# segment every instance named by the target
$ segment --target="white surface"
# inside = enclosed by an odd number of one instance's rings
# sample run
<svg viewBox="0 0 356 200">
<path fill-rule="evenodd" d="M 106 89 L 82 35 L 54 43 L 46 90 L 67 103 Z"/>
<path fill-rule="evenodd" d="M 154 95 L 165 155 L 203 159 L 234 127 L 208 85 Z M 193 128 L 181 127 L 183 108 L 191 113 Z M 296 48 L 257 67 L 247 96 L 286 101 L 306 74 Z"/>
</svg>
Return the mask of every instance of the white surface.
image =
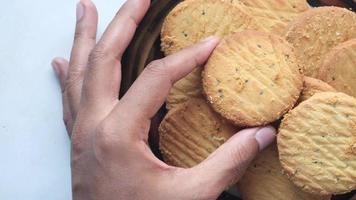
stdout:
<svg viewBox="0 0 356 200">
<path fill-rule="evenodd" d="M 68 58 L 73 36 L 75 20 L 75 6 L 77 2 L 73 0 L 0 0 L 0 23 L 1 27 L 0 36 L 0 157 L 0 200 L 62 200 L 71 199 L 70 172 L 70 150 L 69 141 L 62 121 L 61 96 L 57 81 L 50 65 L 51 59 L 56 56 L 63 56 Z M 99 35 L 104 29 L 124 0 L 94 0 L 99 10 Z"/>
</svg>

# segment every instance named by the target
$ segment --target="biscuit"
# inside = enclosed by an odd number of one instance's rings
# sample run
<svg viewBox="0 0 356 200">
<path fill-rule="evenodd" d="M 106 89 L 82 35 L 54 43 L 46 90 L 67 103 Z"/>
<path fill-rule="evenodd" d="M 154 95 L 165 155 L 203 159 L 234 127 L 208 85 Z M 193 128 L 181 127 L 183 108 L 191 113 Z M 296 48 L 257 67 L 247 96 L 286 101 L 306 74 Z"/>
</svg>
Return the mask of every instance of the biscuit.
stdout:
<svg viewBox="0 0 356 200">
<path fill-rule="evenodd" d="M 307 193 L 303 191 L 292 183 L 282 172 L 282 168 L 279 161 L 277 148 L 275 144 L 274 144 L 269 147 L 261 152 L 250 165 L 246 171 L 244 175 L 238 183 L 238 187 L 243 199 L 246 200 L 326 200 L 330 199 L 330 196 L 324 196 L 314 195 Z"/>
<path fill-rule="evenodd" d="M 241 4 L 231 3 L 230 0 L 187 0 L 178 4 L 168 15 L 164 21 L 161 32 L 161 50 L 167 55 L 174 53 L 184 48 L 192 45 L 198 42 L 202 39 L 209 36 L 214 35 L 221 37 L 240 31 L 248 29 L 258 29 L 258 26 L 251 16 L 245 12 Z M 175 84 L 169 94 L 167 100 L 167 108 L 170 109 L 179 104 L 184 103 L 187 99 L 201 95 L 201 78 L 200 71 L 198 70 L 181 79 Z"/>
<path fill-rule="evenodd" d="M 304 77 L 304 86 L 302 92 L 298 101 L 300 102 L 304 101 L 308 99 L 315 94 L 321 92 L 336 92 L 336 90 L 328 84 L 318 79 L 313 78 L 305 76 Z"/>
<path fill-rule="evenodd" d="M 294 106 L 301 92 L 303 83 L 303 78 L 298 65 L 294 56 L 292 47 L 281 37 L 271 34 L 253 31 L 244 31 L 224 38 L 216 48 L 208 60 L 204 68 L 202 75 L 203 90 L 215 111 L 219 113 L 224 117 L 240 127 L 265 125 L 278 119 L 285 113 Z"/>
<path fill-rule="evenodd" d="M 159 146 L 160 150 L 165 161 L 169 164 L 174 166 L 188 168 L 196 165 L 205 159 L 222 144 L 235 133 L 239 130 L 234 127 L 212 110 L 208 103 L 204 99 L 192 98 L 189 101 L 176 107 L 168 112 L 160 125 L 159 130 L 160 137 Z"/>
<path fill-rule="evenodd" d="M 170 91 L 169 95 L 167 96 L 166 103 L 166 107 L 167 109 L 171 109 L 185 102 L 191 98 L 195 98 L 202 97 L 202 96 L 201 73 L 202 69 L 201 67 L 194 69 L 194 71 L 190 73 L 185 77 L 176 82 Z"/>
<path fill-rule="evenodd" d="M 262 27 L 265 31 L 280 35 L 284 34 L 289 23 L 294 19 L 301 13 L 306 11 L 311 8 L 306 0 L 286 0 L 282 1 L 274 0 L 237 0 L 244 4 L 247 8 L 249 14 L 253 16 L 258 25 Z"/>
<path fill-rule="evenodd" d="M 286 36 L 287 41 L 291 43 L 295 48 L 298 61 L 304 68 L 304 75 L 312 77 L 317 77 L 321 63 L 325 54 L 329 52 L 330 49 L 343 42 L 356 37 L 356 14 L 344 8 L 330 7 L 318 7 L 310 10 L 298 16 L 290 25 L 287 31 Z"/>
<path fill-rule="evenodd" d="M 322 195 L 346 193 L 356 188 L 356 99 L 343 93 L 333 92 L 322 92 L 316 94 L 307 100 L 301 103 L 287 114 L 282 121 L 277 138 L 280 162 L 285 173 L 292 182 L 307 192 Z"/>
<path fill-rule="evenodd" d="M 337 90 L 345 93 L 352 96 L 356 97 L 356 39 L 353 39 L 341 44 L 330 51 L 325 57 L 325 59 L 320 69 L 319 74 L 319 78 L 330 84 L 332 86 Z"/>
</svg>

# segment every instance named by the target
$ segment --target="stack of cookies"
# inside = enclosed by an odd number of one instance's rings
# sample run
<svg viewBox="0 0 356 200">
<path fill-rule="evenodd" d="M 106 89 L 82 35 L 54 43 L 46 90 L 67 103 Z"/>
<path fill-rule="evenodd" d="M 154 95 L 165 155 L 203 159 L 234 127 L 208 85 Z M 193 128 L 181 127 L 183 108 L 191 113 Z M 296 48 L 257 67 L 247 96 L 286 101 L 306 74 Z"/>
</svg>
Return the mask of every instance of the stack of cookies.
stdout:
<svg viewBox="0 0 356 200">
<path fill-rule="evenodd" d="M 346 9 L 334 7 L 311 8 L 305 0 L 185 0 L 177 5 L 168 15 L 163 24 L 161 35 L 161 46 L 164 53 L 169 55 L 193 44 L 210 35 L 215 35 L 222 38 L 220 43 L 213 52 L 204 67 L 199 67 L 174 85 L 166 101 L 168 112 L 160 126 L 160 147 L 164 160 L 169 164 L 180 167 L 193 167 L 201 162 L 239 130 L 243 128 L 261 126 L 281 121 L 278 131 L 277 142 L 262 152 L 254 161 L 238 184 L 243 200 L 286 199 L 294 200 L 329 199 L 332 194 L 341 194 L 356 189 L 356 14 Z"/>
</svg>

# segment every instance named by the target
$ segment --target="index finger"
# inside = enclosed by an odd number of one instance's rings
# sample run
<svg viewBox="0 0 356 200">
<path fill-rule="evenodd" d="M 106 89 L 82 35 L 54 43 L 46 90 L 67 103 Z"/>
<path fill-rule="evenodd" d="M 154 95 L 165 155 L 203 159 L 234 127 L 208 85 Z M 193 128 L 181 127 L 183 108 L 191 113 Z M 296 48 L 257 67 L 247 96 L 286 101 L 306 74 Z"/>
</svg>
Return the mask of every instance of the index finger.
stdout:
<svg viewBox="0 0 356 200">
<path fill-rule="evenodd" d="M 119 110 L 115 113 L 129 113 L 132 118 L 136 120 L 150 120 L 162 105 L 171 88 L 174 83 L 185 76 L 196 67 L 202 65 L 208 58 L 215 47 L 219 43 L 219 38 L 213 36 L 208 38 L 201 42 L 174 54 L 168 56 L 160 60 L 155 61 L 146 68 L 123 97 L 117 106 L 114 111 Z"/>
</svg>

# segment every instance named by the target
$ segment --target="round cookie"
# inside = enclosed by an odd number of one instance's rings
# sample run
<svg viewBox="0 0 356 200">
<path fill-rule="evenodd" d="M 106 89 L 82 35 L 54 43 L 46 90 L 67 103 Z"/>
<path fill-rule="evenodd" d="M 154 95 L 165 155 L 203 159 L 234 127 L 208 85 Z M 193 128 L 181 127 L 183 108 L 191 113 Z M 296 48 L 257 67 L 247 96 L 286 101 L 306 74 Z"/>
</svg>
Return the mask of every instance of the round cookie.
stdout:
<svg viewBox="0 0 356 200">
<path fill-rule="evenodd" d="M 306 0 L 285 0 L 281 1 L 275 0 L 237 0 L 243 3 L 247 7 L 249 15 L 252 15 L 258 24 L 260 26 L 267 32 L 269 32 L 280 35 L 284 34 L 289 23 L 294 19 L 301 13 L 306 11 L 311 8 Z"/>
<path fill-rule="evenodd" d="M 251 31 L 244 31 L 224 38 L 216 48 L 210 57 L 205 66 L 202 74 L 203 90 L 214 109 L 224 117 L 240 127 L 265 125 L 278 119 L 285 113 L 294 106 L 302 89 L 303 82 L 303 78 L 298 65 L 294 56 L 292 47 L 282 38 L 273 34 Z"/>
<path fill-rule="evenodd" d="M 161 30 L 161 43 L 162 51 L 167 55 L 171 54 L 196 43 L 208 36 L 215 35 L 221 37 L 240 31 L 248 29 L 259 29 L 257 24 L 253 19 L 253 17 L 246 13 L 244 7 L 238 3 L 232 3 L 228 0 L 185 0 L 187 1 L 180 2 L 166 17 Z M 171 109 L 177 105 L 183 103 L 190 98 L 198 97 L 202 94 L 201 77 L 200 73 L 201 69 L 196 70 L 176 83 L 170 92 L 167 99 L 167 108 Z"/>
<path fill-rule="evenodd" d="M 304 101 L 308 99 L 315 94 L 321 92 L 336 92 L 336 90 L 328 84 L 318 79 L 313 78 L 305 76 L 304 77 L 304 86 L 302 92 L 298 101 L 300 102 Z"/>
<path fill-rule="evenodd" d="M 229 0 L 186 0 L 179 3 L 166 17 L 163 23 L 161 33 L 161 50 L 167 55 L 174 53 L 184 48 L 192 45 L 198 42 L 202 39 L 209 36 L 214 35 L 222 37 L 233 33 L 248 29 L 258 29 L 258 26 L 251 15 L 249 15 L 240 3 L 233 3 Z"/>
<path fill-rule="evenodd" d="M 333 7 L 318 7 L 310 10 L 298 16 L 290 25 L 287 31 L 286 36 L 287 41 L 291 43 L 295 48 L 296 55 L 299 63 L 304 67 L 304 75 L 312 77 L 317 77 L 321 65 L 325 54 L 329 52 L 330 49 L 343 42 L 356 37 L 356 14 L 349 10 L 343 8 Z"/>
<path fill-rule="evenodd" d="M 330 84 L 332 86 L 338 91 L 343 92 L 352 96 L 356 97 L 356 39 L 353 39 L 341 44 L 330 51 L 325 57 L 325 59 L 320 69 L 319 74 L 319 78 Z"/>
<path fill-rule="evenodd" d="M 237 128 L 234 127 L 212 110 L 205 99 L 193 98 L 183 104 L 182 104 L 171 110 L 167 114 L 160 125 L 159 130 L 160 137 L 159 146 L 163 157 L 166 162 L 171 165 L 188 168 L 196 165 L 205 159 L 222 144 L 238 131 Z"/>
<path fill-rule="evenodd" d="M 322 92 L 316 94 L 307 100 L 301 103 L 287 114 L 282 121 L 277 138 L 280 162 L 285 173 L 292 182 L 307 192 L 322 195 L 346 193 L 356 188 L 356 99 L 343 93 L 331 92 Z"/>
<path fill-rule="evenodd" d="M 322 196 L 310 194 L 303 191 L 292 183 L 282 172 L 282 168 L 279 161 L 277 148 L 275 144 L 274 144 L 269 147 L 261 152 L 250 165 L 246 171 L 244 175 L 238 183 L 238 187 L 242 197 L 245 200 L 287 200 L 329 200 L 331 196 Z"/>
</svg>

